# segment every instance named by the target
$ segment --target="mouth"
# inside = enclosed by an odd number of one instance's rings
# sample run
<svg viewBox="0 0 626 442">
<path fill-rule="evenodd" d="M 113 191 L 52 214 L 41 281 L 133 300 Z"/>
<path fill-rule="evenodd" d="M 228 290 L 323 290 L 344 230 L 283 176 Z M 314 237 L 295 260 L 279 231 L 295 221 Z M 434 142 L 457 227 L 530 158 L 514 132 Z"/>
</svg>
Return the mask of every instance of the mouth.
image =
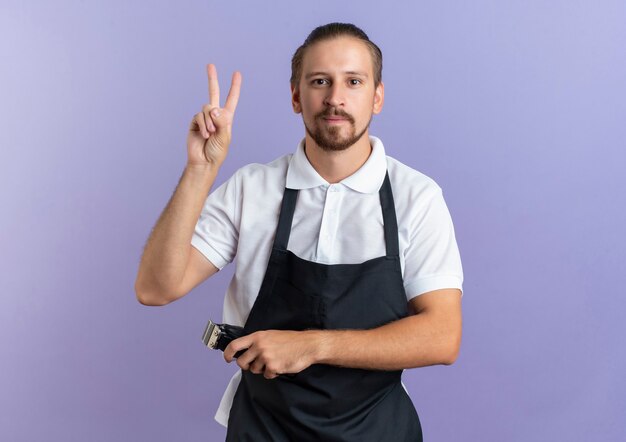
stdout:
<svg viewBox="0 0 626 442">
<path fill-rule="evenodd" d="M 336 124 L 349 121 L 345 118 L 331 117 L 330 117 L 323 118 L 324 121 L 330 124 Z"/>
</svg>

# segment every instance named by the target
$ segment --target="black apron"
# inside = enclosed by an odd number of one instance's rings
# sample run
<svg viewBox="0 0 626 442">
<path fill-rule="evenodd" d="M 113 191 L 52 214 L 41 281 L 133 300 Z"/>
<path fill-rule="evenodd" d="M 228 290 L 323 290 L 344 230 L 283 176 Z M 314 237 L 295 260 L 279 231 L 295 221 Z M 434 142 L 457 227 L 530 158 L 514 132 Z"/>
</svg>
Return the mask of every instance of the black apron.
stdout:
<svg viewBox="0 0 626 442">
<path fill-rule="evenodd" d="M 230 409 L 226 441 L 299 441 L 394 441 L 422 441 L 422 431 L 417 412 L 401 383 L 402 370 L 388 371 L 350 368 L 321 364 L 314 364 L 299 373 L 279 376 L 271 380 L 244 369 Z M 386 255 L 357 264 L 329 265 L 303 260 L 287 249 L 298 190 L 285 188 L 278 225 L 266 273 L 258 295 L 244 327 L 246 334 L 261 330 L 352 329 L 368 329 L 380 326 L 408 315 L 407 301 L 400 266 L 397 223 L 390 182 L 388 173 L 379 192 L 383 216 Z"/>
</svg>

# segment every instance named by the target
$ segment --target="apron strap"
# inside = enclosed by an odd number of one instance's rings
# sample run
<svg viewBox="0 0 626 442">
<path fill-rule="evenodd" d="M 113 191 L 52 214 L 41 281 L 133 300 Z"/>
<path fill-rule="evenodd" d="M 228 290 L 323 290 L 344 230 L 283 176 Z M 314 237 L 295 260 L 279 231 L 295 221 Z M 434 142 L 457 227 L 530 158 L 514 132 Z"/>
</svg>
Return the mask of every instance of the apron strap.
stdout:
<svg viewBox="0 0 626 442">
<path fill-rule="evenodd" d="M 274 249 L 278 249 L 282 251 L 286 251 L 290 235 L 295 207 L 298 194 L 298 190 L 296 189 L 285 188 L 285 189 L 282 201 L 280 215 L 273 247 Z"/>
<path fill-rule="evenodd" d="M 386 246 L 386 250 L 387 256 L 399 256 L 398 228 L 394 202 L 389 176 L 387 172 L 383 183 L 379 192 L 382 210 L 384 225 L 384 231 Z"/>
</svg>

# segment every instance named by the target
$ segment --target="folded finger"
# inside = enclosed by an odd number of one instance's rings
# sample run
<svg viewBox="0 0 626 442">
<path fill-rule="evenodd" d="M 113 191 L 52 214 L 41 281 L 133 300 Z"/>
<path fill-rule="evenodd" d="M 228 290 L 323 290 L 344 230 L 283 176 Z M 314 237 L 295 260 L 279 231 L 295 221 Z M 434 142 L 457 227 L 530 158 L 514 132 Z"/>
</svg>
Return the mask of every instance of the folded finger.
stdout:
<svg viewBox="0 0 626 442">
<path fill-rule="evenodd" d="M 265 364 L 257 359 L 255 359 L 251 365 L 250 363 L 249 369 L 252 373 L 259 374 L 263 373 L 265 369 Z"/>
<path fill-rule="evenodd" d="M 246 370 L 250 369 L 250 366 L 254 363 L 258 356 L 257 352 L 249 348 L 237 359 L 237 363 L 242 369 Z"/>
<path fill-rule="evenodd" d="M 207 130 L 211 133 L 213 133 L 217 130 L 210 115 L 210 110 L 211 112 L 212 108 L 210 105 L 204 105 L 203 108 L 202 112 L 204 116 L 206 126 Z"/>
<path fill-rule="evenodd" d="M 197 127 L 197 129 L 204 138 L 208 138 L 208 132 L 207 132 L 205 120 L 202 112 L 198 113 L 194 117 L 192 125 Z"/>
<path fill-rule="evenodd" d="M 273 379 L 279 376 L 279 374 L 275 372 L 268 369 L 265 369 L 264 373 L 263 374 L 266 379 Z"/>
</svg>

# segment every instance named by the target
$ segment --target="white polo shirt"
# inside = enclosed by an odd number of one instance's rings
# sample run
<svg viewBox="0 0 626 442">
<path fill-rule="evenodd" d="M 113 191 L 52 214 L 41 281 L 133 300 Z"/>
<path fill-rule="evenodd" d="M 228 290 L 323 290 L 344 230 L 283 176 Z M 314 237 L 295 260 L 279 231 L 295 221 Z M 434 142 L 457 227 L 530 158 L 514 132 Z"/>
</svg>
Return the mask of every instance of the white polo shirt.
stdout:
<svg viewBox="0 0 626 442">
<path fill-rule="evenodd" d="M 243 326 L 255 301 L 265 274 L 275 234 L 284 187 L 299 189 L 288 249 L 303 259 L 324 264 L 341 264 L 360 263 L 386 254 L 382 213 L 378 191 L 388 170 L 397 214 L 400 260 L 407 300 L 433 290 L 445 288 L 462 288 L 463 272 L 452 221 L 440 187 L 429 177 L 386 155 L 382 141 L 370 135 L 370 143 L 373 149 L 365 164 L 353 174 L 336 184 L 330 184 L 317 173 L 306 157 L 303 137 L 294 153 L 285 155 L 267 164 L 250 164 L 241 168 L 207 197 L 190 243 L 220 269 L 237 257 L 235 273 L 225 295 L 222 322 Z M 241 377 L 241 371 L 237 370 L 226 389 L 214 418 L 226 427 L 233 398 Z"/>
</svg>

